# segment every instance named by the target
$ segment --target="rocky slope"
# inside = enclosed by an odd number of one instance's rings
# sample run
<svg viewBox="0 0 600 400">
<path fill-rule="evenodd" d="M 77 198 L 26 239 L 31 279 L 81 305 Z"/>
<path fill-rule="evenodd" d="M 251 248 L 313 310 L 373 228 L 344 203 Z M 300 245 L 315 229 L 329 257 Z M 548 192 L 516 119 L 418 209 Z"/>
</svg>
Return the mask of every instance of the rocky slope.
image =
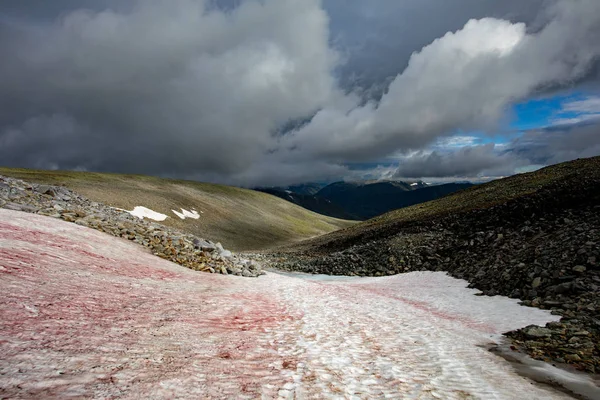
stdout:
<svg viewBox="0 0 600 400">
<path fill-rule="evenodd" d="M 206 272 L 255 277 L 263 274 L 260 264 L 255 261 L 247 260 L 224 249 L 222 245 L 155 223 L 146 221 L 125 212 L 88 199 L 62 186 L 57 186 L 33 184 L 0 175 L 0 208 L 31 213 L 58 218 L 68 222 L 96 229 L 114 236 L 127 239 L 150 249 L 153 254 L 191 269 Z"/>
<path fill-rule="evenodd" d="M 503 295 L 521 299 L 524 305 L 547 309 L 562 317 L 561 321 L 549 324 L 545 328 L 531 327 L 507 334 L 515 343 L 536 358 L 573 365 L 589 372 L 600 372 L 600 157 L 550 167 L 540 171 L 481 186 L 438 201 L 404 210 L 304 244 L 290 252 L 274 254 L 279 268 L 317 273 L 371 276 L 380 276 L 420 270 L 447 271 L 453 276 L 467 280 L 486 295 Z"/>
</svg>

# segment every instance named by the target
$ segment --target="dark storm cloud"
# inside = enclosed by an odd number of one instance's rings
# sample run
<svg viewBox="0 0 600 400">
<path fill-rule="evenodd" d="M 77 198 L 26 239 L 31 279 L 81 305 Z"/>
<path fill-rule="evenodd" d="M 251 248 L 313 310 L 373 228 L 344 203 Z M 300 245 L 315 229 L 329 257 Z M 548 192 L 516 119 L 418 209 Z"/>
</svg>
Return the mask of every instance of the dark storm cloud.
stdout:
<svg viewBox="0 0 600 400">
<path fill-rule="evenodd" d="M 48 26 L 23 25 L 4 28 L 11 30 L 2 42 L 1 53 L 10 55 L 0 67 L 1 110 L 0 157 L 4 164 L 68 168 L 82 167 L 94 169 L 183 175 L 203 171 L 227 174 L 243 171 L 254 163 L 272 144 L 272 132 L 285 121 L 308 114 L 325 102 L 333 91 L 334 82 L 331 74 L 336 55 L 328 48 L 327 16 L 316 1 L 284 1 L 248 2 L 229 14 L 209 10 L 202 1 L 175 2 L 142 1 L 129 13 L 78 11 L 66 14 L 55 24 Z"/>
<path fill-rule="evenodd" d="M 418 150 L 457 129 L 494 128 L 509 104 L 542 89 L 585 80 L 600 54 L 600 3 L 593 0 L 506 2 L 463 0 L 453 2 L 437 1 L 325 2 L 326 12 L 319 0 L 207 1 L 202 0 L 105 2 L 27 2 L 1 1 L 0 7 L 0 164 L 44 168 L 79 168 L 188 177 L 246 185 L 284 184 L 340 176 L 350 171 L 343 165 L 354 162 L 371 162 L 394 153 Z M 358 86 L 372 85 L 387 89 L 379 101 L 366 103 Z M 296 127 L 282 136 L 282 126 Z"/>
<path fill-rule="evenodd" d="M 389 81 L 406 67 L 411 54 L 447 32 L 458 30 L 471 18 L 493 17 L 531 24 L 535 28 L 545 20 L 540 14 L 550 0 L 506 0 L 501 2 L 494 0 L 454 0 L 450 2 L 443 0 L 380 0 L 376 3 L 357 0 L 323 0 L 323 7 L 330 17 L 330 41 L 333 47 L 343 53 L 346 61 L 338 69 L 343 86 L 352 91 L 358 84 L 364 89 L 374 88 L 380 95 Z M 3 0 L 0 4 L 0 13 L 17 17 L 50 20 L 70 11 L 80 9 L 101 10 L 130 10 L 136 0 L 29 0 Z M 249 0 L 207 0 L 207 6 L 225 10 L 232 10 Z"/>
</svg>

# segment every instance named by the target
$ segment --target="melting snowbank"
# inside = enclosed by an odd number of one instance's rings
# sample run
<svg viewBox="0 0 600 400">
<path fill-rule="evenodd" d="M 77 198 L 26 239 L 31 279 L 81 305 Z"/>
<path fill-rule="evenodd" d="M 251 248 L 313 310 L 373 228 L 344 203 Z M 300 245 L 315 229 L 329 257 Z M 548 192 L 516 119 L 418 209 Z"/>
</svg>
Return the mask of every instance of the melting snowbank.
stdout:
<svg viewBox="0 0 600 400">
<path fill-rule="evenodd" d="M 32 214 L 0 210 L 0 355 L 0 387 L 6 397 L 59 398 L 65 397 L 240 398 L 399 398 L 561 399 L 569 397 L 550 388 L 538 386 L 516 373 L 509 363 L 482 347 L 497 340 L 499 333 L 534 323 L 543 324 L 556 318 L 541 310 L 519 306 L 513 299 L 476 297 L 464 282 L 439 273 L 415 273 L 383 278 L 300 278 L 271 273 L 258 279 L 251 279 L 198 273 L 154 257 L 132 243 L 73 224 Z"/>
<path fill-rule="evenodd" d="M 371 398 L 389 397 L 398 398 L 459 398 L 466 394 L 479 398 L 518 398 L 539 399 L 562 398 L 563 394 L 552 394 L 532 385 L 523 378 L 517 376 L 511 366 L 484 348 L 502 338 L 500 333 L 532 324 L 542 325 L 558 318 L 542 310 L 519 306 L 515 300 L 501 297 L 474 297 L 475 290 L 466 288 L 467 282 L 452 278 L 443 273 L 418 272 L 385 278 L 360 278 L 313 276 L 306 280 L 306 275 L 298 275 L 305 284 L 288 290 L 288 301 L 296 301 L 305 314 L 298 343 L 306 350 L 307 359 L 311 360 L 303 374 L 314 374 L 324 397 L 335 397 L 337 393 L 350 397 L 359 394 Z M 306 282 L 311 288 L 308 296 Z"/>
</svg>

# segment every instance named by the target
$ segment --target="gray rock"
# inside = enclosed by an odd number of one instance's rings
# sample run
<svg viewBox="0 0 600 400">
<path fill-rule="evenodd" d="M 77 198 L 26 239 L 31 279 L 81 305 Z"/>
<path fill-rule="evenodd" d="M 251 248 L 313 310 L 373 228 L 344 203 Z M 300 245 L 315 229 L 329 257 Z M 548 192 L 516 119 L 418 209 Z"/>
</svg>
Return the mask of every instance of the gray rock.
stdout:
<svg viewBox="0 0 600 400">
<path fill-rule="evenodd" d="M 531 325 L 524 328 L 523 327 L 523 332 L 525 336 L 531 339 L 535 339 L 546 338 L 551 337 L 552 332 L 551 330 L 546 328 L 533 325 Z"/>
<path fill-rule="evenodd" d="M 39 185 L 36 190 L 38 192 L 44 194 L 49 195 L 53 197 L 56 196 L 56 193 L 53 187 L 48 185 Z"/>
<path fill-rule="evenodd" d="M 249 263 L 249 266 L 248 266 L 250 270 L 255 270 L 260 271 L 262 269 L 261 265 L 257 262 L 253 260 L 252 259 Z"/>
<path fill-rule="evenodd" d="M 578 273 L 582 273 L 586 271 L 586 267 L 581 265 L 578 265 L 572 268 L 573 271 Z"/>
<path fill-rule="evenodd" d="M 15 211 L 20 211 L 32 213 L 37 212 L 39 209 L 36 207 L 30 205 L 13 203 L 11 202 L 12 203 L 8 203 L 4 204 L 3 208 Z"/>
<path fill-rule="evenodd" d="M 233 257 L 233 255 L 231 251 L 227 250 L 223 250 L 220 254 L 221 258 L 226 259 L 232 259 Z"/>
<path fill-rule="evenodd" d="M 568 361 L 577 362 L 582 360 L 578 354 L 566 354 L 564 358 Z"/>
<path fill-rule="evenodd" d="M 194 238 L 192 242 L 194 246 L 194 248 L 198 249 L 202 251 L 211 252 L 215 251 L 216 248 L 215 245 L 210 242 L 203 239 L 195 238 Z"/>
</svg>

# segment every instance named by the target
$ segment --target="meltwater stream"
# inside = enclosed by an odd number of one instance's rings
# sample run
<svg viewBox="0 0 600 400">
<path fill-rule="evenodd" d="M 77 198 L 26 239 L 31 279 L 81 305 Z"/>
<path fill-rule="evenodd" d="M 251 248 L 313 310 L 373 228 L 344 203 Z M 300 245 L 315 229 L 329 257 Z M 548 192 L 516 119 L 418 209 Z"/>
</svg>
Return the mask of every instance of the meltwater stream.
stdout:
<svg viewBox="0 0 600 400">
<path fill-rule="evenodd" d="M 512 299 L 473 296 L 476 291 L 466 288 L 467 283 L 440 273 L 420 272 L 381 278 L 339 278 L 271 273 L 256 279 L 198 273 L 154 257 L 137 245 L 77 225 L 35 215 L 0 210 L 0 398 L 220 398 L 359 399 L 382 398 L 409 399 L 559 399 L 571 397 L 549 386 L 541 386 L 518 374 L 508 362 L 486 350 L 486 346 L 500 339 L 500 333 L 532 324 L 542 325 L 557 318 L 544 311 L 520 306 Z"/>
</svg>

